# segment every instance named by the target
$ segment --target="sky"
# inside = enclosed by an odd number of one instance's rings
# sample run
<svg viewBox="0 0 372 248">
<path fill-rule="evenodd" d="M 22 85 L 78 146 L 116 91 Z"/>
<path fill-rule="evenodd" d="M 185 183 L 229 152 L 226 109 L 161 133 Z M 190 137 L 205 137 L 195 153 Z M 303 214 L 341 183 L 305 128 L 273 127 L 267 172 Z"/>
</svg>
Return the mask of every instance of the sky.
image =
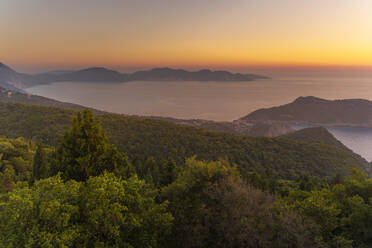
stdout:
<svg viewBox="0 0 372 248">
<path fill-rule="evenodd" d="M 132 0 L 0 0 L 0 61 L 13 67 L 26 71 L 37 71 L 61 68 L 80 68 L 92 66 L 104 66 L 114 68 L 143 68 L 165 66 L 191 68 L 219 68 L 278 67 L 282 66 L 295 67 L 372 67 L 372 0 L 366 0 Z"/>
</svg>

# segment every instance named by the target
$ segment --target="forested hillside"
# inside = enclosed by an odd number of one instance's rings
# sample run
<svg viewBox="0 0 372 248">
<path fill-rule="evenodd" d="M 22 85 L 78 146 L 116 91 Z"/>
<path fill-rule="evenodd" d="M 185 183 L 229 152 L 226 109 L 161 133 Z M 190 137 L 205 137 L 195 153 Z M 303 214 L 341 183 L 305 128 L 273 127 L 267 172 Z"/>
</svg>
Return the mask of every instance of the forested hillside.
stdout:
<svg viewBox="0 0 372 248">
<path fill-rule="evenodd" d="M 328 100 L 310 96 L 306 97 L 300 97 L 290 103 L 281 106 L 257 110 L 240 119 L 252 123 L 267 121 L 275 121 L 288 123 L 308 123 L 328 125 L 338 125 L 359 126 L 372 127 L 372 102 L 367 100 L 361 99 Z"/>
<path fill-rule="evenodd" d="M 296 131 L 282 136 L 281 137 L 300 141 L 315 142 L 319 142 L 336 146 L 342 149 L 350 151 L 347 147 L 334 137 L 326 128 L 322 127 L 310 127 L 312 128 L 307 128 Z"/>
<path fill-rule="evenodd" d="M 338 173 L 345 175 L 353 168 L 365 169 L 366 163 L 355 158 L 352 154 L 332 145 L 324 144 L 317 144 L 278 138 L 246 137 L 207 131 L 195 128 L 178 125 L 164 121 L 113 114 L 105 114 L 100 116 L 103 128 L 113 144 L 117 146 L 119 150 L 127 153 L 130 159 L 138 159 L 143 160 L 149 157 L 153 157 L 157 160 L 165 160 L 172 158 L 179 164 L 183 164 L 186 158 L 195 156 L 199 159 L 212 161 L 221 158 L 225 158 L 242 169 L 261 173 L 270 170 L 284 178 L 292 178 L 304 173 L 315 176 L 325 177 L 334 175 Z M 56 108 L 24 105 L 20 104 L 0 103 L 0 135 L 11 137 L 23 137 L 33 140 L 41 140 L 49 145 L 56 145 L 60 136 L 68 127 L 74 112 Z"/>
<path fill-rule="evenodd" d="M 346 178 L 339 174 L 323 179 L 303 174 L 292 180 L 282 180 L 276 175 L 268 173 L 245 173 L 225 160 L 201 161 L 191 158 L 180 165 L 169 159 L 160 163 L 148 157 L 144 163 L 137 160 L 131 162 L 125 153 L 118 151 L 114 145 L 110 144 L 98 120 L 88 111 L 75 115 L 70 125 L 54 148 L 20 138 L 16 139 L 0 137 L 0 247 L 20 248 L 27 247 L 82 247 L 108 247 L 200 248 L 213 247 L 234 248 L 238 247 L 259 248 L 352 248 L 370 247 L 372 239 L 370 222 L 372 218 L 371 193 L 372 182 L 361 170 L 350 169 L 351 176 Z M 286 142 L 282 140 L 250 138 L 258 143 L 265 141 L 265 145 L 276 144 L 277 149 Z M 307 152 L 302 150 L 302 155 L 307 159 Z M 300 147 L 306 143 L 294 143 Z M 318 141 L 311 144 L 321 146 Z M 207 133 L 212 136 L 219 134 Z"/>
</svg>

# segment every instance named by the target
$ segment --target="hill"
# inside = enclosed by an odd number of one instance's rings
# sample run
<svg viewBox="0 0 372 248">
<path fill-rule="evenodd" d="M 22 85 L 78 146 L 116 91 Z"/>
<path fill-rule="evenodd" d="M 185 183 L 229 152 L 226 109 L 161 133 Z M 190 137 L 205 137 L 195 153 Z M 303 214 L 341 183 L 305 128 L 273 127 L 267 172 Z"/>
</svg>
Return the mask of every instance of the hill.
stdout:
<svg viewBox="0 0 372 248">
<path fill-rule="evenodd" d="M 308 123 L 320 125 L 360 126 L 365 127 L 372 127 L 372 101 L 360 99 L 332 100 L 327 100 L 310 96 L 308 97 L 300 97 L 291 103 L 276 107 L 257 110 L 240 119 L 242 120 L 251 123 L 266 121 L 272 121 L 292 123 Z"/>
<path fill-rule="evenodd" d="M 320 127 L 314 127 L 310 128 L 306 128 L 280 136 L 280 137 L 299 141 L 311 142 L 322 143 L 332 145 L 337 147 L 349 153 L 353 154 L 354 157 L 362 162 L 365 162 L 365 159 L 361 156 L 360 155 L 355 153 L 341 142 L 332 135 L 326 128 Z M 369 171 L 371 171 L 371 168 L 369 168 Z"/>
<path fill-rule="evenodd" d="M 0 87 L 0 102 L 19 103 L 31 105 L 35 105 L 60 108 L 72 110 L 76 110 L 80 111 L 85 109 L 88 108 L 80 105 L 70 103 L 62 102 L 48 98 L 35 95 L 28 94 L 13 90 L 11 90 Z M 101 111 L 89 108 L 91 110 L 96 114 L 101 114 L 105 112 Z"/>
<path fill-rule="evenodd" d="M 139 71 L 132 74 L 128 76 L 129 80 L 134 81 L 251 81 L 257 79 L 263 79 L 267 77 L 265 77 L 252 74 L 247 74 L 233 73 L 226 71 L 213 71 L 206 69 L 192 72 L 180 69 L 164 68 L 155 68 L 150 70 L 144 71 Z"/>
<path fill-rule="evenodd" d="M 140 81 L 249 81 L 267 78 L 262 76 L 251 74 L 232 73 L 227 71 L 213 71 L 205 69 L 198 71 L 188 71 L 180 69 L 164 68 L 156 68 L 149 70 L 136 72 L 129 74 L 123 74 L 119 72 L 101 67 L 93 67 L 77 71 L 57 72 L 49 72 L 32 75 L 19 73 L 4 64 L 0 63 L 0 80 L 4 85 L 10 85 L 16 88 L 21 89 L 37 85 L 58 82 L 76 81 L 99 82 L 117 82 Z"/>
<path fill-rule="evenodd" d="M 26 86 L 25 82 L 27 81 L 27 75 L 19 73 L 2 63 L 0 63 L 0 84 L 2 87 L 14 90 L 14 89 L 25 88 Z"/>
<path fill-rule="evenodd" d="M 0 81 L 0 88 L 10 90 L 16 91 L 23 92 L 23 91 L 15 87 L 14 86 L 7 83 L 4 83 Z"/>
<path fill-rule="evenodd" d="M 352 154 L 333 145 L 318 143 L 311 143 L 280 138 L 250 137 L 233 135 L 225 133 L 213 132 L 186 126 L 179 125 L 165 121 L 113 114 L 102 114 L 101 118 L 104 131 L 108 134 L 112 142 L 117 145 L 120 151 L 126 152 L 131 159 L 153 157 L 157 160 L 172 158 L 179 164 L 183 164 L 186 158 L 196 155 L 201 160 L 215 160 L 223 157 L 235 164 L 242 170 L 263 173 L 268 170 L 276 173 L 283 178 L 293 178 L 305 173 L 315 176 L 323 177 L 332 176 L 338 173 L 347 174 L 352 167 L 366 170 L 367 163 L 356 159 Z M 74 111 L 56 108 L 7 103 L 0 103 L 0 135 L 11 137 L 23 137 L 34 140 L 40 139 L 50 145 L 55 145 L 63 131 L 69 127 L 70 119 Z"/>
<path fill-rule="evenodd" d="M 281 136 L 279 137 L 285 138 L 292 139 L 300 141 L 313 142 L 319 142 L 336 146 L 344 150 L 346 150 L 350 151 L 345 145 L 334 137 L 326 128 L 320 127 L 314 127 L 310 128 L 307 128 L 296 131 Z"/>
<path fill-rule="evenodd" d="M 127 76 L 116 71 L 107 69 L 102 67 L 92 67 L 94 68 L 89 68 L 81 70 L 75 72 L 63 73 L 56 74 L 54 73 L 52 78 L 50 78 L 49 82 L 70 81 L 78 81 L 101 82 L 118 82 L 127 81 Z"/>
<path fill-rule="evenodd" d="M 245 122 L 234 121 L 236 122 L 221 122 L 197 119 L 186 120 L 167 117 L 150 116 L 149 118 L 164 120 L 178 124 L 191 126 L 212 131 L 217 131 L 240 135 L 257 136 L 266 136 L 273 137 L 285 134 L 293 130 L 289 126 L 281 123 L 264 123 L 248 124 Z M 8 90 L 0 87 L 0 101 L 4 102 L 19 103 L 31 105 L 38 105 L 42 106 L 55 107 L 72 110 L 84 110 L 86 107 L 80 105 L 62 102 L 48 98 L 35 95 L 26 94 L 18 91 Z M 94 109 L 90 109 L 96 114 L 102 114 L 105 112 Z"/>
</svg>

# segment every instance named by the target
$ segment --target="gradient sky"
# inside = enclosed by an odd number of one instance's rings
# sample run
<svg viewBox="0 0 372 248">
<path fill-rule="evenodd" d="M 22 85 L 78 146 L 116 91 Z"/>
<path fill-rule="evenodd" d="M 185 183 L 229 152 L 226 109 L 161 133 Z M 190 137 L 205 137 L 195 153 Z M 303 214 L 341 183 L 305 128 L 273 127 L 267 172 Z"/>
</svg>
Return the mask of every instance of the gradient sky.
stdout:
<svg viewBox="0 0 372 248">
<path fill-rule="evenodd" d="M 372 0 L 131 0 L 0 0 L 0 61 L 17 68 L 28 70 L 36 70 L 58 68 L 75 68 L 91 66 L 104 66 L 119 68 L 164 66 L 183 67 L 217 67 L 273 66 L 287 65 L 298 66 L 372 66 Z"/>
</svg>

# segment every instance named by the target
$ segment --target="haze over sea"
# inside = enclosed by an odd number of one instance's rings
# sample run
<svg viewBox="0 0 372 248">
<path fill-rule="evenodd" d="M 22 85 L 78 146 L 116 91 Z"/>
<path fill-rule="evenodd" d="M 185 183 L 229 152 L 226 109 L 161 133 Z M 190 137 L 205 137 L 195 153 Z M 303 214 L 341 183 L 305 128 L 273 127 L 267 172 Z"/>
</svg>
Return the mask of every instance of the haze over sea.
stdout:
<svg viewBox="0 0 372 248">
<path fill-rule="evenodd" d="M 29 93 L 43 96 L 66 102 L 79 104 L 111 112 L 135 115 L 154 116 L 163 116 L 187 119 L 206 119 L 220 121 L 229 121 L 237 119 L 257 109 L 281 105 L 291 102 L 300 96 L 314 96 L 327 99 L 338 99 L 359 98 L 372 100 L 372 70 L 328 71 L 311 71 L 307 70 L 301 71 L 283 70 L 281 71 L 258 71 L 263 75 L 272 77 L 271 79 L 246 82 L 140 82 L 118 83 L 107 82 L 103 83 L 75 82 L 62 82 L 28 88 Z M 367 159 L 372 161 L 372 129 L 345 129 L 329 130 L 347 146 Z"/>
</svg>

